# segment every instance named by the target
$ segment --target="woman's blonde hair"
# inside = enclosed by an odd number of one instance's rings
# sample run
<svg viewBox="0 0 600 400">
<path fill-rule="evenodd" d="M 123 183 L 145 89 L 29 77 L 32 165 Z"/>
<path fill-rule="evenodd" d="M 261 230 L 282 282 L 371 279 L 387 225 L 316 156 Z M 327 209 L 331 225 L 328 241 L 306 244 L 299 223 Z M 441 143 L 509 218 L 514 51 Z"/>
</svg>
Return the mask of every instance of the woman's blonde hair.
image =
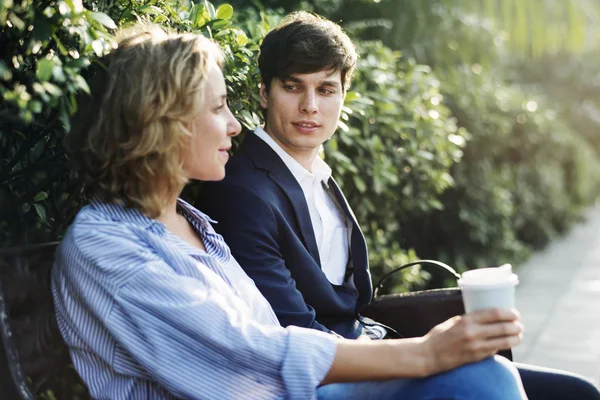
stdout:
<svg viewBox="0 0 600 400">
<path fill-rule="evenodd" d="M 105 69 L 96 80 L 90 101 L 74 120 L 73 127 L 67 137 L 67 147 L 78 161 L 78 165 L 93 193 L 105 201 L 116 201 L 137 209 L 153 219 L 160 216 L 166 204 L 176 196 L 187 181 L 183 169 L 182 152 L 189 140 L 190 133 L 186 126 L 201 109 L 201 97 L 211 59 L 222 65 L 222 52 L 216 44 L 198 34 L 168 32 L 155 25 L 138 25 L 121 31 L 117 36 L 118 47 L 107 56 Z"/>
</svg>

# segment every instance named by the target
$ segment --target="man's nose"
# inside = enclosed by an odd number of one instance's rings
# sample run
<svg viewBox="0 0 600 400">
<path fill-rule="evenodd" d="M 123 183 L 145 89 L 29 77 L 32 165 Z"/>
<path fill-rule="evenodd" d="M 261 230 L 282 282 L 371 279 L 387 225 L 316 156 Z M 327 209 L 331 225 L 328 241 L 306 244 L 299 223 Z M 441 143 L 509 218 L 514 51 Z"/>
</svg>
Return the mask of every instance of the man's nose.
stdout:
<svg viewBox="0 0 600 400">
<path fill-rule="evenodd" d="M 301 112 L 309 114 L 315 114 L 318 110 L 317 97 L 315 92 L 311 90 L 307 90 L 303 96 L 301 103 Z"/>
</svg>

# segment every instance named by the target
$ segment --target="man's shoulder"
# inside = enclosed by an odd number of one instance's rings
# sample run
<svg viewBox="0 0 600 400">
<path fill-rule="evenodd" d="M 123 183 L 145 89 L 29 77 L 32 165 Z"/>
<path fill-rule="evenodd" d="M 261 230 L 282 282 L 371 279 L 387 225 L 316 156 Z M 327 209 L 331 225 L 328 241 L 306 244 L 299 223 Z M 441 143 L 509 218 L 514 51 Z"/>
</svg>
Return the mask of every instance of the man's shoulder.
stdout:
<svg viewBox="0 0 600 400">
<path fill-rule="evenodd" d="M 227 164 L 225 177 L 222 181 L 212 182 L 207 186 L 212 186 L 216 187 L 233 185 L 243 187 L 269 186 L 275 184 L 269 175 L 287 167 L 279 159 L 275 152 L 264 143 L 257 137 L 247 137 L 242 145 Z M 253 133 L 249 133 L 248 136 L 253 135 Z"/>
<path fill-rule="evenodd" d="M 237 207 L 251 208 L 256 211 L 262 207 L 274 207 L 282 201 L 284 194 L 280 186 L 270 176 L 272 170 L 257 168 L 247 160 L 247 155 L 238 154 L 231 159 L 226 171 L 226 177 L 220 181 L 204 182 L 202 192 L 196 205 L 200 209 L 218 221 L 224 219 L 222 212 L 231 213 L 232 203 Z"/>
<path fill-rule="evenodd" d="M 199 208 L 206 210 L 209 215 L 215 214 L 213 208 L 221 208 L 233 198 L 241 202 L 251 200 L 265 202 L 271 204 L 281 198 L 283 192 L 275 177 L 283 175 L 283 170 L 287 168 L 271 148 L 253 133 L 249 132 L 242 145 L 227 164 L 225 178 L 220 181 L 205 182 L 203 186 L 203 194 L 198 204 Z"/>
<path fill-rule="evenodd" d="M 260 170 L 243 163 L 231 165 L 226 171 L 226 177 L 222 180 L 218 181 L 204 182 L 202 191 L 204 199 L 208 201 L 224 196 L 231 197 L 229 196 L 244 198 L 250 196 L 264 198 L 270 192 L 277 189 L 277 185 L 269 176 L 269 171 Z"/>
<path fill-rule="evenodd" d="M 253 161 L 252 156 L 246 149 L 241 148 L 235 153 L 226 165 L 226 173 L 224 181 L 234 181 L 241 178 L 246 179 L 248 177 L 265 175 L 265 172 L 258 168 Z"/>
</svg>

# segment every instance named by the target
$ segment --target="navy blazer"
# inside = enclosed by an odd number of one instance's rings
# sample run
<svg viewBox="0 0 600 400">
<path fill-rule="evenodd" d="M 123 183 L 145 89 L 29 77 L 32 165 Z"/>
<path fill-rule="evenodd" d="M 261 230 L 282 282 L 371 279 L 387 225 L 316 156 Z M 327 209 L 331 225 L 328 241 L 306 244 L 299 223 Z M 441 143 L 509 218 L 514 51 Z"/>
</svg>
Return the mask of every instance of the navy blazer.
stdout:
<svg viewBox="0 0 600 400">
<path fill-rule="evenodd" d="M 268 144 L 251 132 L 247 132 L 243 143 L 227 165 L 225 179 L 218 182 L 206 182 L 202 189 L 202 195 L 197 207 L 218 222 L 214 227 L 225 239 L 236 259 L 271 304 L 282 326 L 294 325 L 327 331 L 332 330 L 345 337 L 356 338 L 362 331 L 359 312 L 371 300 L 372 288 L 365 240 L 357 222 L 337 184 L 330 178 L 329 185 L 343 211 L 352 220 L 352 230 L 350 244 L 350 259 L 354 274 L 352 282 L 348 278 L 342 286 L 330 283 L 321 269 L 319 254 L 306 200 L 300 185 L 278 155 Z"/>
</svg>

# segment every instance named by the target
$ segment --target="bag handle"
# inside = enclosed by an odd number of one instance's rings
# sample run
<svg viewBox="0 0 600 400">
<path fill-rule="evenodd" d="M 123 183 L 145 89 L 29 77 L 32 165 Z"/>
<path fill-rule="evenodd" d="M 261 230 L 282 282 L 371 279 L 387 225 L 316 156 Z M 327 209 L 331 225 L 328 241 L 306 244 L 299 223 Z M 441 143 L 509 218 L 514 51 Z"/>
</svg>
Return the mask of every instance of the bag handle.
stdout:
<svg viewBox="0 0 600 400">
<path fill-rule="evenodd" d="M 433 260 L 426 259 L 422 260 L 419 260 L 408 263 L 396 268 L 383 276 L 375 286 L 373 292 L 372 300 L 375 299 L 384 282 L 393 275 L 398 272 L 407 268 L 417 265 L 421 265 L 425 264 L 438 266 L 453 275 L 457 280 L 461 278 L 460 274 L 457 273 L 453 268 L 446 264 L 439 261 Z"/>
</svg>

